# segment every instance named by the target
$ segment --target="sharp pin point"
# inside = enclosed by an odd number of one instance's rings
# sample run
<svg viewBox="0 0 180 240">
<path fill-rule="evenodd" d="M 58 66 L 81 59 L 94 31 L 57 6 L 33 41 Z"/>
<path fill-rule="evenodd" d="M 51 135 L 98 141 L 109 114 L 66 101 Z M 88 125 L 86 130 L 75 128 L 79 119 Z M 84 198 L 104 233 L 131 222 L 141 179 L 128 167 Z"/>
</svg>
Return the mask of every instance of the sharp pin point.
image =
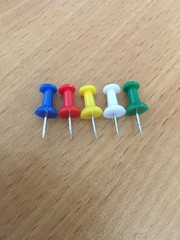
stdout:
<svg viewBox="0 0 180 240">
<path fill-rule="evenodd" d="M 136 112 L 136 119 L 139 131 L 142 136 L 142 128 L 139 115 L 137 111 Z"/>
<path fill-rule="evenodd" d="M 42 138 L 45 138 L 46 131 L 47 121 L 47 113 L 44 118 L 44 120 L 42 132 Z"/>
<path fill-rule="evenodd" d="M 71 140 L 73 136 L 72 131 L 72 124 L 71 117 L 70 113 L 68 118 L 68 122 L 69 130 L 70 138 Z"/>
<path fill-rule="evenodd" d="M 92 124 L 95 138 L 97 139 L 98 138 L 97 133 L 95 122 L 94 115 L 92 113 Z"/>
<path fill-rule="evenodd" d="M 117 118 L 115 114 L 114 115 L 114 121 L 115 129 L 118 137 L 120 135 L 119 132 L 119 130 Z"/>
</svg>

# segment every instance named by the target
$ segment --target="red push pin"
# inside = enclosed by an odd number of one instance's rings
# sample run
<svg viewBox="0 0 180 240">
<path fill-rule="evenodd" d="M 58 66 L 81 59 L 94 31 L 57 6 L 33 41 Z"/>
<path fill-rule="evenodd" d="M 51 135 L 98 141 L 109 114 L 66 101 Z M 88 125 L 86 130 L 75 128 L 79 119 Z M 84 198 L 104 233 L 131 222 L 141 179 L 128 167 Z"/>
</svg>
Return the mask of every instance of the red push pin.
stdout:
<svg viewBox="0 0 180 240">
<path fill-rule="evenodd" d="M 71 140 L 72 138 L 72 125 L 71 118 L 79 117 L 80 115 L 80 109 L 74 105 L 73 95 L 76 90 L 76 89 L 73 85 L 69 84 L 66 84 L 59 87 L 58 91 L 63 97 L 63 107 L 61 108 L 60 109 L 58 113 L 59 117 L 64 118 L 68 118 L 69 130 Z"/>
</svg>

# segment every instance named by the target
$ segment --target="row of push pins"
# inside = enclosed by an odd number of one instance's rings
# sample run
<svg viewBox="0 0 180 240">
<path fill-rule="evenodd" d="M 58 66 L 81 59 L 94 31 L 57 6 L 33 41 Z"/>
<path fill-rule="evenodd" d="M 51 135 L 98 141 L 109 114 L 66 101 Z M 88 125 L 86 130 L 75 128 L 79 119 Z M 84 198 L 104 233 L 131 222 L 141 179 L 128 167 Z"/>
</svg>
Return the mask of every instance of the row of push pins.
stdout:
<svg viewBox="0 0 180 240">
<path fill-rule="evenodd" d="M 53 95 L 57 93 L 57 88 L 52 84 L 44 84 L 39 88 L 40 92 L 44 94 L 42 102 L 42 106 L 38 107 L 35 111 L 36 115 L 44 119 L 42 134 L 43 139 L 45 137 L 47 121 L 48 118 L 55 118 L 58 116 L 62 118 L 68 118 L 69 130 L 71 140 L 73 135 L 72 130 L 72 123 L 71 119 L 77 117 L 81 116 L 82 119 L 88 119 L 92 121 L 92 125 L 95 137 L 98 138 L 95 123 L 95 119 L 103 115 L 106 119 L 113 119 L 117 135 L 119 135 L 119 129 L 117 119 L 125 115 L 126 114 L 131 116 L 134 115 L 136 116 L 137 124 L 140 132 L 142 135 L 142 128 L 139 116 L 141 114 L 148 110 L 148 107 L 145 103 L 141 102 L 137 91 L 140 87 L 139 83 L 135 81 L 125 83 L 122 90 L 128 94 L 129 104 L 126 109 L 118 103 L 117 94 L 121 91 L 120 87 L 116 84 L 110 84 L 106 85 L 103 89 L 103 93 L 107 95 L 107 106 L 103 113 L 102 109 L 95 104 L 94 96 L 93 96 L 96 92 L 95 86 L 91 85 L 85 85 L 80 88 L 79 94 L 84 97 L 84 103 L 85 107 L 82 111 L 74 105 L 74 99 L 73 95 L 76 90 L 74 86 L 70 84 L 66 84 L 62 86 L 58 89 L 59 94 L 63 95 L 63 107 L 57 112 L 53 105 Z"/>
</svg>

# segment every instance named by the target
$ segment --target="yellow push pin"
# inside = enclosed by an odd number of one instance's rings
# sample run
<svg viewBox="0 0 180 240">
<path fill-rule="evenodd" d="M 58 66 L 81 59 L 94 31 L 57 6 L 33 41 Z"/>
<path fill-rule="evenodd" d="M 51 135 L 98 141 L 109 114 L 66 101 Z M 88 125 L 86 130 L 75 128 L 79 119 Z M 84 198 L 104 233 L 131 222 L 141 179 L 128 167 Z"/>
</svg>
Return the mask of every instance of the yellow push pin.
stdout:
<svg viewBox="0 0 180 240">
<path fill-rule="evenodd" d="M 96 105 L 95 103 L 93 94 L 97 93 L 96 92 L 96 90 L 95 86 L 91 85 L 85 85 L 80 88 L 79 93 L 81 96 L 85 96 L 84 97 L 85 108 L 81 111 L 81 118 L 86 120 L 90 119 L 92 120 L 92 124 L 95 137 L 96 138 L 98 137 L 97 134 L 95 122 L 95 118 L 102 116 L 103 112 L 101 108 L 97 106 Z"/>
</svg>

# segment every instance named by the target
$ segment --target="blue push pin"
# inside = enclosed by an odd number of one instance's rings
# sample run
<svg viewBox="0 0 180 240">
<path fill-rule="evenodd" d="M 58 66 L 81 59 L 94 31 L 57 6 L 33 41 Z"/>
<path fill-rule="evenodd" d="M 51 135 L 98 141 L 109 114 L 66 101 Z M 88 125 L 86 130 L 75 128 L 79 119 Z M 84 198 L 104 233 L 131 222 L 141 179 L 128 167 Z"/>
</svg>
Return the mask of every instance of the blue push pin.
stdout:
<svg viewBox="0 0 180 240">
<path fill-rule="evenodd" d="M 42 102 L 42 106 L 38 107 L 35 111 L 34 113 L 38 116 L 42 118 L 44 118 L 43 128 L 42 133 L 42 138 L 44 138 L 45 137 L 47 121 L 47 118 L 56 118 L 57 116 L 57 112 L 55 108 L 53 106 L 53 96 L 57 91 L 57 87 L 52 84 L 44 84 L 40 86 L 39 91 L 44 94 L 44 96 Z"/>
</svg>

